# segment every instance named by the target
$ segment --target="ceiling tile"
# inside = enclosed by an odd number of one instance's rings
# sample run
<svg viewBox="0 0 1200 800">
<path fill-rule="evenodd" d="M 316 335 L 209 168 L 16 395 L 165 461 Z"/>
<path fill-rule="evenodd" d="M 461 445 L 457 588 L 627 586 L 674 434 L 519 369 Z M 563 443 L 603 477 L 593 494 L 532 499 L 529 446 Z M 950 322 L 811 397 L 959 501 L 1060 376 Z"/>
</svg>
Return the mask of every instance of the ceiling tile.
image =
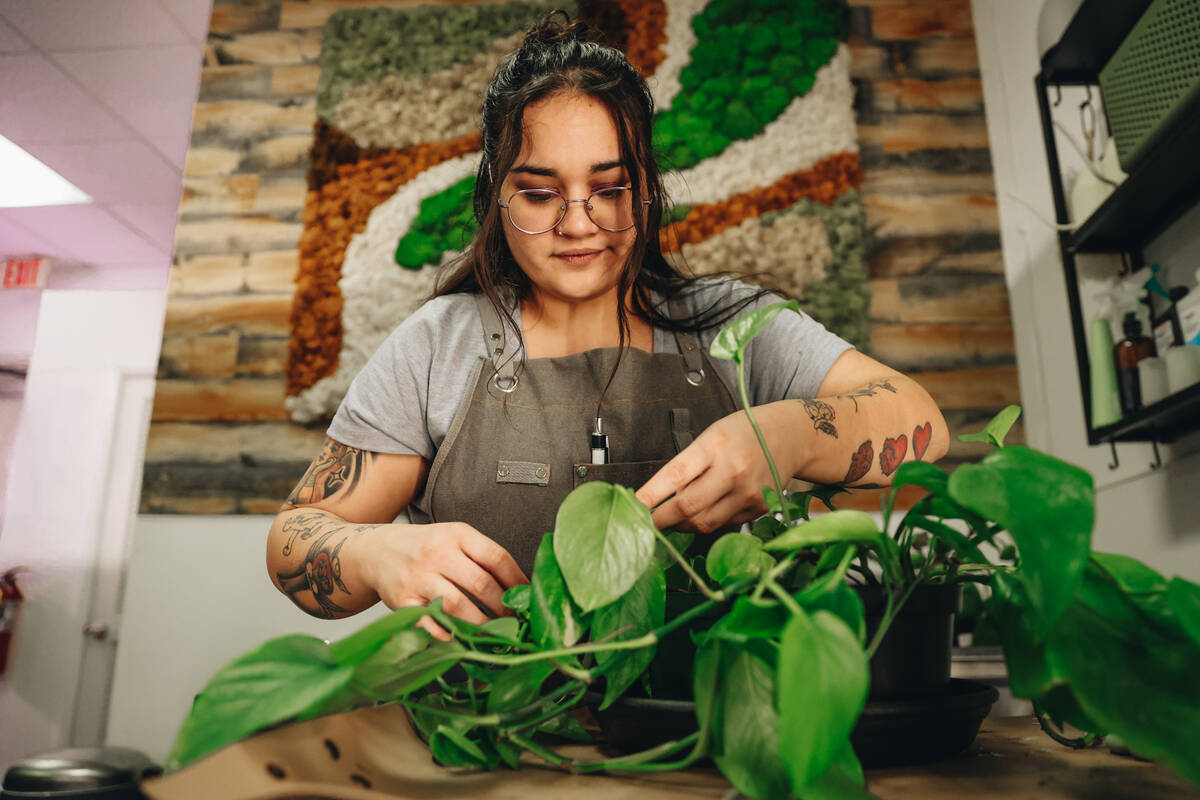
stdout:
<svg viewBox="0 0 1200 800">
<path fill-rule="evenodd" d="M 26 52 L 32 49 L 30 45 L 25 38 L 20 35 L 17 31 L 0 18 L 0 53 L 9 53 Z"/>
<path fill-rule="evenodd" d="M 178 215 L 177 206 L 167 204 L 115 204 L 107 206 L 109 210 L 144 234 L 166 252 L 172 252 Z"/>
<path fill-rule="evenodd" d="M 180 203 L 182 176 L 158 153 L 139 141 L 128 139 L 124 141 L 57 145 L 34 144 L 25 149 L 90 196 L 100 205 L 111 203 L 160 203 L 175 207 Z"/>
<path fill-rule="evenodd" d="M 36 254 L 41 255 L 54 255 L 54 246 L 34 233 L 8 218 L 9 210 L 0 210 L 0 258 L 12 256 Z"/>
<path fill-rule="evenodd" d="M 191 112 L 197 97 L 203 50 L 200 44 L 182 45 L 55 54 L 55 60 L 113 111 L 121 116 L 148 141 L 182 171 L 190 134 Z"/>
<path fill-rule="evenodd" d="M 181 26 L 154 0 L 13 0 L 0 0 L 0 15 L 43 50 L 54 51 L 182 43 L 189 40 Z"/>
<path fill-rule="evenodd" d="M 0 133 L 26 149 L 33 143 L 68 143 L 110 141 L 129 137 L 128 132 L 114 116 L 51 62 L 38 53 L 17 55 L 0 55 Z"/>
<path fill-rule="evenodd" d="M 202 43 L 206 41 L 209 28 L 213 3 L 212 0 L 159 0 L 170 13 L 177 18 L 186 30 L 190 38 L 195 42 Z"/>
<path fill-rule="evenodd" d="M 169 252 L 152 245 L 141 235 L 133 231 L 128 225 L 105 210 L 91 205 L 14 209 L 5 212 L 6 216 L 82 262 L 98 265 L 119 265 L 129 263 L 151 263 L 161 259 L 169 259 Z"/>
</svg>

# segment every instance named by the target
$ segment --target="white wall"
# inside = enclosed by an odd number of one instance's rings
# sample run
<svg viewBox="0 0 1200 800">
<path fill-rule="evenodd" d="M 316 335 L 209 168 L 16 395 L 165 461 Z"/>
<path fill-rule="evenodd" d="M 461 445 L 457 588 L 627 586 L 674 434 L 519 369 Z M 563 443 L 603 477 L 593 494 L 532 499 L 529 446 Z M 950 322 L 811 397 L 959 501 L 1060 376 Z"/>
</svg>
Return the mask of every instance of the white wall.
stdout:
<svg viewBox="0 0 1200 800">
<path fill-rule="evenodd" d="M 1119 469 L 1109 470 L 1109 447 L 1088 447 L 1062 269 L 1055 233 L 1012 197 L 1019 197 L 1053 220 L 1053 206 L 1033 81 L 1038 69 L 1036 30 L 1042 0 L 972 0 L 1001 224 L 1001 234 L 1012 313 L 1028 443 L 1089 470 L 1097 485 L 1097 522 L 1093 537 L 1094 549 L 1131 554 L 1167 574 L 1200 580 L 1200 513 L 1195 502 L 1195 489 L 1200 483 L 1200 437 L 1194 434 L 1170 447 L 1160 446 L 1164 467 L 1151 470 L 1153 455 L 1150 444 L 1119 444 Z M 1200 263 L 1200 233 L 1184 218 L 1148 249 L 1147 258 L 1191 256 L 1191 263 Z M 1091 280 L 1114 274 L 1121 266 L 1114 256 L 1079 258 L 1078 269 Z M 1077 130 L 1082 89 L 1065 93 L 1058 115 L 1069 130 Z M 1059 144 L 1059 155 L 1065 164 L 1079 164 L 1067 145 Z M 1090 282 L 1081 291 L 1090 302 Z"/>
<path fill-rule="evenodd" d="M 25 566 L 20 582 L 25 595 L 6 673 L 0 681 L 0 766 L 30 752 L 60 746 L 73 738 L 81 665 L 97 649 L 110 652 L 111 644 L 84 639 L 81 630 L 97 611 L 115 615 L 115 605 L 100 609 L 96 600 L 114 603 L 136 494 L 131 485 L 140 476 L 141 448 L 128 440 L 144 436 L 144 425 L 121 425 L 120 409 L 127 399 L 144 408 L 150 394 L 161 335 L 166 296 L 163 291 L 44 291 L 26 385 L 24 409 L 17 428 L 0 545 L 0 566 Z M 141 378 L 144 396 L 138 399 L 125 389 Z M 136 457 L 114 465 L 115 455 L 136 453 Z"/>
</svg>

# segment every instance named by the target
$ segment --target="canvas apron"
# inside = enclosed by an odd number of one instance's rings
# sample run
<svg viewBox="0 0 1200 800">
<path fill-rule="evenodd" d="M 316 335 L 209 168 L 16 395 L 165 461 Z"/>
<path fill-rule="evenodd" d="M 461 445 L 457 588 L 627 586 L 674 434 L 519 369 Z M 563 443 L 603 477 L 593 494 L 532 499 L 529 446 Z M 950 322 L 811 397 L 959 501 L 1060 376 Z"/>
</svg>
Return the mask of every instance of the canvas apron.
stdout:
<svg viewBox="0 0 1200 800">
<path fill-rule="evenodd" d="M 618 348 L 597 349 L 567 356 L 525 360 L 519 370 L 499 316 L 483 294 L 476 296 L 490 358 L 481 356 L 467 394 L 433 463 L 419 504 L 434 522 L 465 521 L 504 547 L 529 576 L 542 535 L 553 530 L 558 505 L 575 486 L 597 479 L 637 489 L 709 424 L 737 410 L 732 390 L 693 334 L 675 333 L 682 354 L 652 353 L 627 347 L 601 409 L 610 448 L 609 464 L 591 465 L 590 439 L 597 403 L 617 359 Z"/>
</svg>

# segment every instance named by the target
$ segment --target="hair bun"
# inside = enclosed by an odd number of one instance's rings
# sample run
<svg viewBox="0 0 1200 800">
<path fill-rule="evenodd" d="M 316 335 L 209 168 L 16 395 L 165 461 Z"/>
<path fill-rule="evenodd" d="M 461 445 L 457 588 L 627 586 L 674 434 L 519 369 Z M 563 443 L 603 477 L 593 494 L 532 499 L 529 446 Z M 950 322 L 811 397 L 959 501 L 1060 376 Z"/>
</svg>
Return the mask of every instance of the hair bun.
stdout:
<svg viewBox="0 0 1200 800">
<path fill-rule="evenodd" d="M 550 12 L 537 24 L 532 28 L 528 30 L 522 45 L 522 49 L 532 46 L 553 44 L 570 41 L 587 41 L 591 32 L 590 26 L 583 20 L 571 20 L 570 15 L 562 9 Z"/>
</svg>

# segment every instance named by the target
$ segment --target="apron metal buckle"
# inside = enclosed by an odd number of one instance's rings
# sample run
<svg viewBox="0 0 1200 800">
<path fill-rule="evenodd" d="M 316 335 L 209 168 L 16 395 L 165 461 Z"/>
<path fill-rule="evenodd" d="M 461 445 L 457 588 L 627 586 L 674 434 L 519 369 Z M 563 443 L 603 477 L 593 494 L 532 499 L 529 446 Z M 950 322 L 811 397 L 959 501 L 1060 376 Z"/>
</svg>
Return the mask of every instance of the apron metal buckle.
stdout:
<svg viewBox="0 0 1200 800">
<path fill-rule="evenodd" d="M 515 375 L 502 377 L 499 372 L 495 372 L 492 377 L 491 381 L 496 388 L 502 392 L 507 393 L 513 392 L 517 387 L 520 379 Z"/>
</svg>

